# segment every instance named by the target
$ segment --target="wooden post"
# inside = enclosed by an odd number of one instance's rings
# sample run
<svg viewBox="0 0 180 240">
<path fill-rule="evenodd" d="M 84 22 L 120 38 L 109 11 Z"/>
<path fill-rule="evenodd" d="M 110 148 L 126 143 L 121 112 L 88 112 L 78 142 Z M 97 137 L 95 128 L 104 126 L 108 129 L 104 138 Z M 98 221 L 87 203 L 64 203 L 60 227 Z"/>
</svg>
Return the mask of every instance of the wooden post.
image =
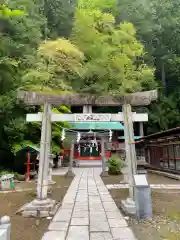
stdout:
<svg viewBox="0 0 180 240">
<path fill-rule="evenodd" d="M 27 182 L 30 181 L 30 164 L 31 166 L 30 157 L 30 152 L 28 152 L 27 155 L 27 167 L 26 176 L 26 180 Z"/>
<path fill-rule="evenodd" d="M 144 135 L 144 133 L 143 122 L 140 122 L 139 125 L 140 130 L 139 128 L 140 134 L 139 132 L 140 135 L 139 136 L 143 137 Z"/>
<path fill-rule="evenodd" d="M 147 148 L 147 152 L 148 162 L 149 166 L 151 163 L 151 159 L 150 150 L 151 149 Z"/>
</svg>

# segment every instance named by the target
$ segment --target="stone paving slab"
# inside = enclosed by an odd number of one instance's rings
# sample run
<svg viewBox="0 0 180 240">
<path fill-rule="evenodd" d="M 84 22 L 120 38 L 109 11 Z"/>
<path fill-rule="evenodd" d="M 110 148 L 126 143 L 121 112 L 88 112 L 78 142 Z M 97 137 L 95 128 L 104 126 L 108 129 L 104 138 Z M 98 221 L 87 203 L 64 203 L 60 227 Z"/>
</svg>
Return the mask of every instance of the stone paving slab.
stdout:
<svg viewBox="0 0 180 240">
<path fill-rule="evenodd" d="M 133 234 L 131 229 L 127 227 L 123 227 L 125 228 L 111 228 L 112 235 L 114 239 L 115 240 L 135 240 L 137 239 L 133 236 L 135 235 Z"/>
<path fill-rule="evenodd" d="M 89 240 L 89 235 L 88 226 L 70 226 L 67 238 L 67 240 Z"/>
<path fill-rule="evenodd" d="M 72 203 L 64 203 L 61 205 L 61 209 L 72 209 L 74 206 L 74 202 Z"/>
<path fill-rule="evenodd" d="M 107 220 L 105 221 L 103 221 L 99 219 L 98 218 L 95 222 L 95 220 L 91 222 L 90 223 L 90 232 L 109 232 L 110 230 L 109 225 Z"/>
<path fill-rule="evenodd" d="M 116 228 L 127 227 L 128 226 L 126 221 L 123 219 L 116 218 L 112 219 L 108 219 L 108 221 L 111 229 L 112 228 Z"/>
<path fill-rule="evenodd" d="M 88 206 L 87 205 L 83 205 L 79 206 L 75 205 L 74 210 L 74 212 L 79 211 L 88 211 Z"/>
<path fill-rule="evenodd" d="M 117 211 L 113 211 L 107 212 L 106 213 L 108 219 L 113 219 L 115 218 L 118 219 L 116 218 L 121 219 L 123 218 L 123 216 L 118 209 Z"/>
<path fill-rule="evenodd" d="M 48 231 L 50 232 L 46 232 L 43 237 L 42 240 L 65 240 L 66 232 L 64 231 Z"/>
<path fill-rule="evenodd" d="M 52 221 L 55 222 L 69 222 L 71 218 L 71 213 L 67 212 L 66 213 L 64 212 L 58 212 L 54 217 Z"/>
<path fill-rule="evenodd" d="M 73 211 L 72 218 L 87 218 L 89 214 L 88 211 L 75 211 L 74 213 Z"/>
<path fill-rule="evenodd" d="M 90 234 L 90 240 L 113 240 L 112 236 L 110 232 L 101 232 L 95 233 L 97 232 L 93 232 L 91 233 Z"/>
<path fill-rule="evenodd" d="M 75 226 L 88 226 L 89 224 L 89 218 L 87 217 L 85 218 L 72 218 L 71 221 L 70 225 Z"/>
<path fill-rule="evenodd" d="M 134 235 L 131 230 L 128 226 L 123 216 L 117 207 L 113 199 L 109 193 L 100 176 L 100 170 L 96 168 L 80 168 L 78 169 L 73 169 L 76 175 L 69 188 L 64 198 L 61 206 L 54 217 L 48 228 L 49 231 L 44 234 L 42 240 L 113 240 L 135 240 Z"/>
<path fill-rule="evenodd" d="M 49 231 L 67 231 L 69 223 L 67 222 L 51 222 L 51 223 L 48 228 Z"/>
</svg>

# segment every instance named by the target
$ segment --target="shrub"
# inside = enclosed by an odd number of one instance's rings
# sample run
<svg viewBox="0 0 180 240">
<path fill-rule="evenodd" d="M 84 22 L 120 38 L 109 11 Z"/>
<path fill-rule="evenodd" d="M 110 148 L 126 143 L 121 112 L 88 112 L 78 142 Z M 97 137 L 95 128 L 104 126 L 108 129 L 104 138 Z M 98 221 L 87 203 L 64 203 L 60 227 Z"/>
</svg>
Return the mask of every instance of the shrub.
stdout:
<svg viewBox="0 0 180 240">
<path fill-rule="evenodd" d="M 11 174 L 13 173 L 7 170 L 3 170 L 1 171 L 0 172 L 0 177 L 7 174 Z"/>
<path fill-rule="evenodd" d="M 0 177 L 7 174 L 13 174 L 16 180 L 18 178 L 19 174 L 16 172 L 11 171 L 7 170 L 2 170 L 4 171 L 0 171 Z"/>
<path fill-rule="evenodd" d="M 109 159 L 108 164 L 108 173 L 112 175 L 122 174 L 121 173 L 122 168 L 125 166 L 125 163 L 121 160 L 119 156 L 115 155 L 114 155 Z"/>
</svg>

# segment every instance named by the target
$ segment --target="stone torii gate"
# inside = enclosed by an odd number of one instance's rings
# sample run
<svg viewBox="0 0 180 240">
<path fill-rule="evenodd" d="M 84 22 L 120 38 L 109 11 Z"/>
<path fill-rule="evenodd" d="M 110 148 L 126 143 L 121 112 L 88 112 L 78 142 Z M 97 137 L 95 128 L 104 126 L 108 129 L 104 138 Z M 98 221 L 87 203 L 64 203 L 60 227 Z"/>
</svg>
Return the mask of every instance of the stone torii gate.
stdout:
<svg viewBox="0 0 180 240">
<path fill-rule="evenodd" d="M 53 200 L 47 199 L 48 181 L 48 174 L 50 153 L 51 133 L 51 122 L 65 121 L 69 122 L 96 121 L 103 122 L 108 121 L 117 122 L 124 121 L 124 128 L 126 152 L 126 160 L 128 164 L 129 183 L 130 185 L 129 191 L 131 200 L 133 200 L 133 175 L 136 174 L 136 155 L 134 141 L 133 122 L 139 122 L 148 121 L 148 117 L 147 114 L 137 114 L 132 112 L 131 106 L 149 105 L 153 101 L 157 99 L 157 90 L 152 90 L 154 91 L 140 92 L 118 97 L 109 96 L 83 95 L 76 94 L 56 95 L 41 93 L 19 91 L 18 98 L 28 105 L 44 105 L 43 113 L 33 114 L 27 114 L 27 122 L 42 121 L 42 124 L 40 154 L 39 170 L 38 175 L 37 194 L 37 198 L 22 210 L 26 213 L 23 215 L 28 215 L 27 211 L 31 211 L 31 215 L 37 215 L 37 208 L 40 213 L 42 208 L 42 215 L 49 215 L 49 209 L 53 209 L 55 203 Z M 52 105 L 79 106 L 84 106 L 84 114 L 56 114 L 51 111 Z M 123 106 L 123 113 L 113 114 L 92 114 L 92 106 Z"/>
</svg>

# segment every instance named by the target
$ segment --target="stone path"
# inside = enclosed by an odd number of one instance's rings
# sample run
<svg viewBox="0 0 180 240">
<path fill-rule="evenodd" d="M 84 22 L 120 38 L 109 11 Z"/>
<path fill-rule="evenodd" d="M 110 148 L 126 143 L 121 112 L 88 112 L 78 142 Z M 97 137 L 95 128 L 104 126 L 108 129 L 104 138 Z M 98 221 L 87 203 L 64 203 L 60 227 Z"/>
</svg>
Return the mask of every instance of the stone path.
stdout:
<svg viewBox="0 0 180 240">
<path fill-rule="evenodd" d="M 173 190 L 180 189 L 180 184 L 150 184 L 150 187 L 153 189 L 171 189 Z M 129 184 L 110 184 L 106 185 L 107 189 L 118 189 L 129 188 Z"/>
<path fill-rule="evenodd" d="M 60 167 L 62 168 L 54 169 L 53 168 L 52 175 L 57 176 L 63 176 L 67 173 L 68 169 L 68 167 Z"/>
<path fill-rule="evenodd" d="M 76 169 L 75 172 L 76 176 L 68 190 L 67 194 L 65 196 L 61 207 L 56 214 L 50 224 L 48 229 L 49 231 L 44 234 L 42 240 L 112 240 L 136 240 L 130 228 L 128 227 L 126 222 L 108 191 L 106 187 L 102 181 L 99 175 L 101 170 L 97 168 L 83 168 L 81 169 Z"/>
</svg>

